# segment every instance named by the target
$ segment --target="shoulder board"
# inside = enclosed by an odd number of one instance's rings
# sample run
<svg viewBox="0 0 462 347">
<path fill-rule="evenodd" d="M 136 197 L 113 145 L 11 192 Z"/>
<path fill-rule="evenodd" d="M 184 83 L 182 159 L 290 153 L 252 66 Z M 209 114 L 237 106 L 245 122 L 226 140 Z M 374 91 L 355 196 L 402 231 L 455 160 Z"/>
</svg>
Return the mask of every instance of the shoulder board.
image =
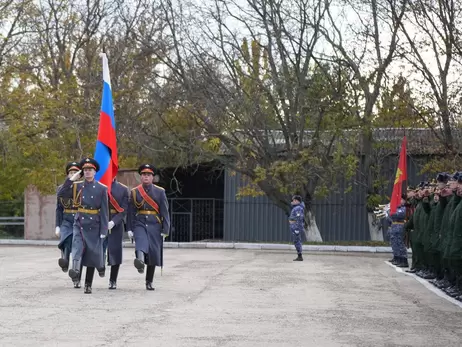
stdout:
<svg viewBox="0 0 462 347">
<path fill-rule="evenodd" d="M 97 182 L 98 184 L 106 188 L 108 187 L 104 184 L 98 181 Z"/>
<path fill-rule="evenodd" d="M 125 188 L 128 188 L 128 186 L 126 186 L 126 185 L 119 182 L 118 183 Z"/>
<path fill-rule="evenodd" d="M 137 185 L 135 188 L 134 186 L 131 190 L 132 192 L 137 190 Z"/>
<path fill-rule="evenodd" d="M 159 186 L 154 184 L 155 187 L 162 190 L 166 190 L 165 189 Z"/>
<path fill-rule="evenodd" d="M 83 183 L 85 181 L 83 180 L 79 181 L 74 181 L 74 185 L 75 184 Z"/>
</svg>

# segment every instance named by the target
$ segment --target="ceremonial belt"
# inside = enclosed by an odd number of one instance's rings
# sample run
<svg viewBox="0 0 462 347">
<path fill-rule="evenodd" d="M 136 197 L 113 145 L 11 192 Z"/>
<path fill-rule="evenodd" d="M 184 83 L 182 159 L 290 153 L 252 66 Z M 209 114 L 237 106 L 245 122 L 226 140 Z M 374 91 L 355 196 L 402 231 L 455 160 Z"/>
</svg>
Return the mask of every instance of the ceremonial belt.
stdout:
<svg viewBox="0 0 462 347">
<path fill-rule="evenodd" d="M 137 211 L 138 216 L 139 215 L 154 215 L 156 218 L 159 224 L 162 224 L 162 221 L 159 215 L 156 211 L 148 210 L 143 210 L 141 209 Z"/>
<path fill-rule="evenodd" d="M 98 214 L 100 210 L 98 209 L 99 210 L 94 210 L 79 208 L 78 211 L 79 213 L 94 214 L 94 215 Z"/>
<path fill-rule="evenodd" d="M 138 214 L 147 215 L 158 215 L 158 212 L 157 211 L 147 210 L 138 210 L 138 212 L 137 210 Z"/>
<path fill-rule="evenodd" d="M 62 212 L 67 213 L 74 214 L 79 211 L 76 209 L 64 209 L 64 211 Z"/>
<path fill-rule="evenodd" d="M 113 214 L 115 214 L 120 213 L 118 211 L 114 209 L 110 209 L 110 213 Z"/>
<path fill-rule="evenodd" d="M 392 224 L 402 225 L 406 223 L 404 222 L 392 222 Z"/>
</svg>

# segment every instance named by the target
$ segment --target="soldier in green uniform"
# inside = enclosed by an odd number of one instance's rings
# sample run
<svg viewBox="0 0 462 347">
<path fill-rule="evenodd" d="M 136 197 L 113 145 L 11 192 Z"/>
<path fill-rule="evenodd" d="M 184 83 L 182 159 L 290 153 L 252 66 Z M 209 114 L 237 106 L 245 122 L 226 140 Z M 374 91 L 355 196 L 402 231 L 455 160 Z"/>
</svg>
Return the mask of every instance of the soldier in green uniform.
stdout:
<svg viewBox="0 0 462 347">
<path fill-rule="evenodd" d="M 425 269 L 421 272 L 417 274 L 425 279 L 435 279 L 436 275 L 434 259 L 434 252 L 432 248 L 432 243 L 431 243 L 434 232 L 434 226 L 435 214 L 438 201 L 438 196 L 435 192 L 436 185 L 436 181 L 429 184 L 427 189 L 424 190 L 424 197 L 422 202 L 424 209 L 426 213 L 426 219 L 422 222 L 423 226 L 422 242 L 423 246 L 424 268 Z"/>
<path fill-rule="evenodd" d="M 438 250 L 439 252 L 443 275 L 443 279 L 435 283 L 436 286 L 443 289 L 452 286 L 454 282 L 453 274 L 450 268 L 449 262 L 445 255 L 445 252 L 450 233 L 449 226 L 450 218 L 453 212 L 456 205 L 455 190 L 457 185 L 458 173 L 453 174 L 455 175 L 450 176 L 445 192 L 446 196 L 446 206 L 444 210 L 439 233 L 439 245 Z"/>
<path fill-rule="evenodd" d="M 415 211 L 408 223 L 406 223 L 405 230 L 412 230 L 412 243 L 413 259 L 412 270 L 408 270 L 411 272 L 416 272 L 422 271 L 424 267 L 423 250 L 422 237 L 424 226 L 422 223 L 422 216 L 425 212 L 423 209 L 422 201 L 424 194 L 424 189 L 427 184 L 426 182 L 421 182 L 416 193 L 414 197 L 416 206 Z"/>
<path fill-rule="evenodd" d="M 462 173 L 459 172 L 457 176 L 457 186 L 454 195 L 454 210 L 451 215 L 449 222 L 449 231 L 448 238 L 446 243 L 445 256 L 449 263 L 450 269 L 452 272 L 453 285 L 445 290 L 447 294 L 453 297 L 460 297 L 462 294 L 462 204 L 460 203 L 462 198 Z"/>
<path fill-rule="evenodd" d="M 441 229 L 442 229 L 444 213 L 449 201 L 452 191 L 448 186 L 448 182 L 451 176 L 447 173 L 439 173 L 437 176 L 437 187 L 435 194 L 436 206 L 434 210 L 434 218 L 432 227 L 433 231 L 430 242 L 430 252 L 432 257 L 432 261 L 436 278 L 436 279 L 429 281 L 438 287 L 445 284 L 444 270 L 441 251 Z"/>
</svg>

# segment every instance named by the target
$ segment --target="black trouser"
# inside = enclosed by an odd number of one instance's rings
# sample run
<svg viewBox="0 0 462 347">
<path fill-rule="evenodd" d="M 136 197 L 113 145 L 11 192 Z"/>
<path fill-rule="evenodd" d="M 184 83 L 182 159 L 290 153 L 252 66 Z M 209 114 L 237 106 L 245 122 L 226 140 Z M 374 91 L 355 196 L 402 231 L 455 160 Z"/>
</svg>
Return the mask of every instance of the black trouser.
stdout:
<svg viewBox="0 0 462 347">
<path fill-rule="evenodd" d="M 155 266 L 151 265 L 149 265 L 147 266 L 146 277 L 146 282 L 152 283 L 153 281 L 155 269 Z"/>
<path fill-rule="evenodd" d="M 443 270 L 443 265 L 441 261 L 441 255 L 439 251 L 436 251 L 432 253 L 432 259 L 433 257 L 432 263 L 436 274 L 439 279 L 443 278 L 444 273 Z"/>
<path fill-rule="evenodd" d="M 422 243 L 420 242 L 414 242 L 412 251 L 415 252 L 415 265 L 413 262 L 413 266 L 416 270 L 420 270 L 425 267 L 424 248 Z"/>
<path fill-rule="evenodd" d="M 80 264 L 80 269 L 79 276 L 78 280 L 81 281 L 82 274 L 83 270 L 83 266 L 84 265 Z"/>
<path fill-rule="evenodd" d="M 118 265 L 112 265 L 111 268 L 110 277 L 110 281 L 115 282 L 117 281 L 118 274 L 120 266 L 120 264 Z"/>
<path fill-rule="evenodd" d="M 95 269 L 95 267 L 87 267 L 85 280 L 85 284 L 90 286 L 91 287 L 93 281 Z"/>
<path fill-rule="evenodd" d="M 60 248 L 63 252 L 66 248 L 68 251 L 70 255 L 72 248 L 72 244 L 73 236 L 71 233 L 62 243 Z"/>
</svg>

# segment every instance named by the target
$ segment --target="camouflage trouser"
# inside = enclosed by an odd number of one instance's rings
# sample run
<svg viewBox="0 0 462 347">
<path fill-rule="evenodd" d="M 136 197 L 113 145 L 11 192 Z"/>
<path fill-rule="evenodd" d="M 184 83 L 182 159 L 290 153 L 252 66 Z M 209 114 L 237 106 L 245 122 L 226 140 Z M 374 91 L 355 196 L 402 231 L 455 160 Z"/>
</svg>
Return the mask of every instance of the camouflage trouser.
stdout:
<svg viewBox="0 0 462 347">
<path fill-rule="evenodd" d="M 396 257 L 407 258 L 407 250 L 404 241 L 404 234 L 403 225 L 401 224 L 393 224 L 389 230 L 390 241 L 392 250 L 393 252 L 393 256 Z"/>
<path fill-rule="evenodd" d="M 300 232 L 299 234 L 297 234 L 294 232 L 292 232 L 292 237 L 294 244 L 294 245 L 296 249 L 298 254 L 302 254 L 302 249 L 301 236 Z"/>
</svg>

